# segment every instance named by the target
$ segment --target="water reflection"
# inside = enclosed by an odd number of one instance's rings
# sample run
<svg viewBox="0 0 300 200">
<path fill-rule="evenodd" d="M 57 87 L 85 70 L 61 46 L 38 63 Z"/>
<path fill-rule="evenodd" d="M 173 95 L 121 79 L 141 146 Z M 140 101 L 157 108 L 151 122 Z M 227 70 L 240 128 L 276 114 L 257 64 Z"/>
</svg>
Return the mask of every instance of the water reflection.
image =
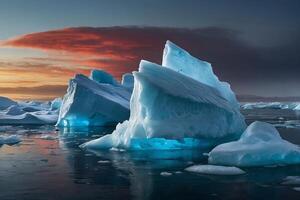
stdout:
<svg viewBox="0 0 300 200">
<path fill-rule="evenodd" d="M 290 166 L 249 168 L 243 169 L 248 173 L 240 176 L 222 176 L 204 175 L 185 172 L 184 168 L 193 164 L 207 164 L 207 158 L 203 153 L 208 152 L 208 149 L 180 151 L 141 151 L 137 152 L 105 151 L 89 152 L 81 150 L 77 147 L 84 142 L 112 132 L 113 128 L 94 127 L 86 128 L 79 127 L 73 128 L 63 128 L 57 129 L 53 126 L 27 127 L 10 127 L 2 128 L 1 132 L 8 134 L 19 134 L 23 136 L 23 142 L 18 145 L 0 147 L 0 199 L 70 199 L 74 200 L 81 199 L 193 199 L 282 199 L 283 195 L 287 199 L 299 199 L 299 192 L 292 189 L 300 186 L 282 184 L 288 176 L 300 176 L 300 165 Z M 262 114 L 256 113 L 258 119 L 268 120 L 272 119 L 279 120 L 294 120 L 299 118 L 294 114 L 289 113 L 273 113 L 264 111 Z M 282 127 L 279 131 L 284 138 L 294 142 L 300 144 L 300 129 L 289 129 Z M 59 135 L 57 140 L 46 140 L 39 138 L 41 134 Z M 161 172 L 171 172 L 172 176 L 160 176 Z M 249 116 L 249 122 L 256 117 Z M 255 114 L 252 110 L 250 116 Z"/>
</svg>

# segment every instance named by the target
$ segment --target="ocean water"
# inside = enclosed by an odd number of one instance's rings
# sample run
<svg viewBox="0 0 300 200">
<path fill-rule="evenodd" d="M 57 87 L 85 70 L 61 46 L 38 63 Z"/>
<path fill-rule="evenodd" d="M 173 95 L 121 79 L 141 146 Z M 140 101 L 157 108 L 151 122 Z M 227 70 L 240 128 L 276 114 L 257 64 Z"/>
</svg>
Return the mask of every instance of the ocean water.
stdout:
<svg viewBox="0 0 300 200">
<path fill-rule="evenodd" d="M 209 151 L 205 149 L 197 151 L 147 152 L 126 152 L 114 151 L 86 152 L 77 147 L 84 142 L 111 132 L 114 128 L 93 128 L 57 129 L 53 126 L 26 126 L 6 126 L 0 128 L 0 134 L 17 134 L 22 136 L 23 142 L 12 146 L 4 145 L 0 147 L 0 200 L 44 200 L 52 199 L 59 200 L 130 199 L 170 199 L 174 200 L 181 199 L 247 199 L 270 199 L 274 200 L 279 199 L 300 200 L 300 165 L 291 166 L 243 168 L 247 173 L 239 176 L 226 176 L 204 175 L 185 172 L 183 169 L 193 164 L 207 163 L 207 157 L 202 154 Z M 300 145 L 300 113 L 289 110 L 256 109 L 243 111 L 248 123 L 257 120 L 269 122 L 276 125 L 283 138 Z"/>
</svg>

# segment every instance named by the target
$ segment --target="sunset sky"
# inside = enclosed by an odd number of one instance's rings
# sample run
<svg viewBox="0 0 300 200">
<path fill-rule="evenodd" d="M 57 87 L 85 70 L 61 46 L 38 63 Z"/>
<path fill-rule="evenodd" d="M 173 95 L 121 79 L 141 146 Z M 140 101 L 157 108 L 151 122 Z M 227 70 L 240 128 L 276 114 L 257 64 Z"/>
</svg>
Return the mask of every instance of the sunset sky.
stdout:
<svg viewBox="0 0 300 200">
<path fill-rule="evenodd" d="M 165 40 L 171 40 L 189 51 L 195 56 L 212 63 L 214 70 L 221 80 L 229 82 L 236 93 L 266 96 L 300 96 L 300 0 L 260 0 L 256 1 L 214 0 L 201 1 L 195 0 L 86 0 L 0 0 L 0 96 L 6 96 L 16 99 L 50 99 L 64 94 L 69 80 L 76 73 L 89 74 L 90 70 L 94 68 L 107 70 L 119 79 L 123 73 L 136 70 L 141 59 L 149 60 L 160 64 Z"/>
</svg>

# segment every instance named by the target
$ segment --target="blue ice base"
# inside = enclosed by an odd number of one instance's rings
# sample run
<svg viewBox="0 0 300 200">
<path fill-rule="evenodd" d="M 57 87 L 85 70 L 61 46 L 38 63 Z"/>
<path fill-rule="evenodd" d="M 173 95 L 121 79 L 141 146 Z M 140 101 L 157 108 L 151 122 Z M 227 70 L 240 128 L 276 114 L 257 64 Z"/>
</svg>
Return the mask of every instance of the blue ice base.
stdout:
<svg viewBox="0 0 300 200">
<path fill-rule="evenodd" d="M 132 138 L 129 147 L 126 148 L 129 150 L 173 150 L 192 149 L 207 148 L 212 146 L 214 145 L 213 143 L 208 141 L 209 140 L 190 138 L 184 138 L 179 140 L 160 138 L 156 138 L 142 139 Z"/>
</svg>

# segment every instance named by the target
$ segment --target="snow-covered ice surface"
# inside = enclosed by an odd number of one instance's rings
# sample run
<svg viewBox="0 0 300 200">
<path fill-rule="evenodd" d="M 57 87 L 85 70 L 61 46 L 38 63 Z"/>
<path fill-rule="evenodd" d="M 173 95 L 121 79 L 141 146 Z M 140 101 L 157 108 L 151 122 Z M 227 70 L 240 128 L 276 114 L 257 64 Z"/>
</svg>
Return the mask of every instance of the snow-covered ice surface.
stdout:
<svg viewBox="0 0 300 200">
<path fill-rule="evenodd" d="M 185 170 L 189 172 L 204 174 L 219 175 L 238 175 L 245 174 L 246 172 L 239 168 L 235 167 L 225 166 L 207 165 L 192 165 L 194 166 L 187 167 Z"/>
<path fill-rule="evenodd" d="M 232 106 L 238 107 L 239 103 L 237 102 L 236 97 L 232 90 L 231 90 L 230 86 L 227 82 L 223 82 L 219 81 L 218 77 L 214 73 L 211 64 L 207 62 L 194 57 L 188 53 L 188 52 L 169 41 L 167 41 L 164 50 L 163 54 L 162 65 L 175 71 L 181 73 L 198 81 L 202 83 L 210 86 L 214 88 L 219 92 L 221 96 L 229 101 Z"/>
<path fill-rule="evenodd" d="M 164 67 L 147 61 L 141 61 L 139 71 L 134 73 L 134 88 L 130 103 L 130 118 L 122 123 L 118 124 L 115 131 L 110 135 L 82 145 L 83 148 L 95 148 L 99 149 L 120 148 L 134 150 L 148 150 L 159 149 L 163 150 L 180 149 L 191 149 L 195 148 L 206 147 L 230 140 L 237 139 L 244 130 L 246 126 L 234 94 L 230 89 L 229 85 L 219 81 L 213 73 L 210 65 L 191 56 L 186 52 L 173 44 L 167 41 L 164 57 Z M 202 69 L 205 76 L 190 77 L 193 75 L 201 72 Z M 177 68 L 182 64 L 186 64 L 186 71 Z M 172 64 L 171 59 L 175 59 L 176 63 Z M 168 65 L 176 65 L 174 68 L 168 67 Z M 198 69 L 193 70 L 193 66 Z"/>
<path fill-rule="evenodd" d="M 279 133 L 273 125 L 263 122 L 256 121 L 251 124 L 245 131 L 242 135 L 240 139 L 237 141 L 222 144 L 214 148 L 209 154 L 209 163 L 217 165 L 242 166 L 256 166 L 275 165 L 296 164 L 300 164 L 300 147 L 287 141 L 282 139 Z"/>
<path fill-rule="evenodd" d="M 129 102 L 131 95 L 131 90 L 119 83 L 109 74 L 103 71 L 97 70 L 93 70 L 90 78 L 83 75 L 77 75 L 72 79 L 70 80 L 68 89 L 63 99 L 58 120 L 57 125 L 62 127 L 64 126 L 68 127 L 77 126 L 105 126 L 114 125 L 129 118 Z"/>
<path fill-rule="evenodd" d="M 2 100 L 2 110 L 0 107 L 0 125 L 36 125 L 53 124 L 57 123 L 59 106 L 58 103 L 58 99 L 54 100 L 52 103 L 50 102 L 26 101 L 28 102 L 20 101 L 16 102 L 7 98 L 0 97 L 0 101 Z M 3 99 L 5 99 L 5 104 L 3 103 Z M 7 107 L 3 106 L 6 105 Z"/>
</svg>

